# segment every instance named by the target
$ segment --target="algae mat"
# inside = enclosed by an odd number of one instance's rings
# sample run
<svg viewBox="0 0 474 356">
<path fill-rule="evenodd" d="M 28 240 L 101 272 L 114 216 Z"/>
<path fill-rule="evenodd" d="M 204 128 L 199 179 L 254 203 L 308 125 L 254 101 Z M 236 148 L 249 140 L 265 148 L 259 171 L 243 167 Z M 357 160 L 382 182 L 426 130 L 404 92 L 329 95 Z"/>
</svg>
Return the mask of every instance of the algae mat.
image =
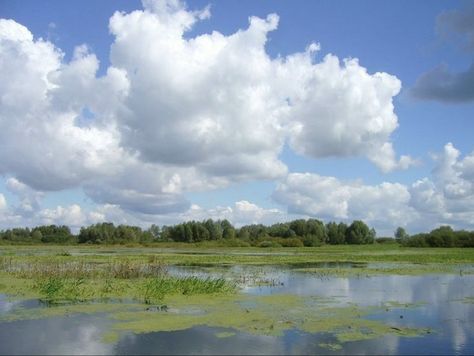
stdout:
<svg viewBox="0 0 474 356">
<path fill-rule="evenodd" d="M 405 308 L 418 307 L 414 305 L 396 305 L 388 303 L 377 307 L 364 307 L 348 304 L 342 305 L 333 299 L 280 294 L 267 296 L 232 295 L 168 296 L 161 305 L 153 306 L 131 302 L 119 303 L 120 302 L 57 305 L 32 308 L 14 307 L 8 312 L 0 314 L 0 323 L 24 320 L 69 316 L 77 314 L 101 314 L 110 321 L 109 328 L 102 331 L 102 341 L 110 343 L 118 341 L 123 333 L 146 333 L 162 331 L 173 331 L 189 329 L 198 326 L 206 326 L 218 329 L 224 328 L 255 335 L 281 336 L 286 331 L 295 329 L 309 333 L 332 333 L 338 342 L 322 346 L 331 349 L 338 349 L 340 343 L 351 341 L 372 339 L 391 334 L 404 337 L 414 337 L 429 334 L 432 330 L 425 328 L 404 327 L 366 318 L 367 316 L 384 312 L 391 308 Z M 234 332 L 217 332 L 216 336 L 222 338 L 233 337 Z"/>
</svg>

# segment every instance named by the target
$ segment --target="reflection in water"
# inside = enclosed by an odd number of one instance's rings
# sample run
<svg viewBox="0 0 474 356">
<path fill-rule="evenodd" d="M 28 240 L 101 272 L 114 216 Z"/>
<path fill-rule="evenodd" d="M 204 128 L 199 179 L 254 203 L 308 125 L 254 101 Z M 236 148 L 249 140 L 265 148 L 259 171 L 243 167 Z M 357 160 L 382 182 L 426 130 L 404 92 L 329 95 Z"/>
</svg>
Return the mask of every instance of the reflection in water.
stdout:
<svg viewBox="0 0 474 356">
<path fill-rule="evenodd" d="M 423 337 L 407 338 L 389 335 L 377 339 L 349 342 L 339 345 L 335 336 L 329 333 L 310 334 L 294 329 L 286 331 L 282 336 L 259 336 L 228 329 L 221 329 L 199 326 L 180 331 L 140 334 L 126 333 L 114 344 L 103 343 L 102 333 L 108 330 L 113 321 L 102 315 L 90 316 L 81 315 L 37 320 L 0 323 L 0 354 L 32 353 L 51 354 L 202 354 L 259 354 L 318 354 L 474 354 L 474 304 L 463 302 L 464 298 L 473 296 L 474 275 L 456 275 L 452 274 L 412 276 L 385 275 L 367 278 L 350 277 L 346 278 L 320 278 L 311 274 L 273 267 L 250 267 L 238 266 L 223 270 L 196 268 L 175 268 L 172 273 L 229 276 L 256 273 L 269 280 L 275 279 L 281 282 L 272 287 L 243 284 L 243 292 L 252 295 L 261 295 L 277 293 L 288 293 L 309 296 L 329 297 L 344 305 L 354 303 L 363 306 L 379 306 L 385 302 L 418 303 L 417 307 L 409 308 L 392 306 L 368 318 L 384 321 L 395 327 L 427 327 L 436 331 Z M 0 294 L 0 316 L 8 313 L 19 306 L 24 308 L 37 307 L 38 302 L 11 302 Z M 217 337 L 216 334 L 224 331 L 233 333 L 223 334 L 228 337 Z"/>
<path fill-rule="evenodd" d="M 43 303 L 38 300 L 16 300 L 10 299 L 4 295 L 0 294 L 0 317 L 2 314 L 6 314 L 11 311 L 17 308 L 33 308 L 43 305 L 41 304 Z"/>
<path fill-rule="evenodd" d="M 113 345 L 107 344 L 102 342 L 102 330 L 107 327 L 107 323 L 106 319 L 96 316 L 76 316 L 72 317 L 66 317 L 36 320 L 22 321 L 7 323 L 0 323 L 0 354 L 54 354 L 58 355 L 69 354 L 83 354 L 87 355 L 100 354 L 109 354 L 114 353 Z"/>
</svg>

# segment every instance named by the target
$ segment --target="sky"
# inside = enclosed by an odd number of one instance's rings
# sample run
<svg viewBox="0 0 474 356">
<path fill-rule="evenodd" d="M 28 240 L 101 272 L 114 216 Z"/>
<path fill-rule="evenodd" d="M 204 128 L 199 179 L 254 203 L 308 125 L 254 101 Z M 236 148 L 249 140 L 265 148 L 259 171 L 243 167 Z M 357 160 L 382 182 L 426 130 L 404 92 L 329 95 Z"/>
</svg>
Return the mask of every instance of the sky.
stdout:
<svg viewBox="0 0 474 356">
<path fill-rule="evenodd" d="M 474 229 L 474 4 L 468 1 L 421 1 L 411 2 L 350 1 L 212 1 L 146 0 L 142 1 L 19 1 L 0 0 L 0 229 L 45 224 L 66 224 L 73 229 L 104 221 L 143 226 L 173 224 L 186 220 L 227 219 L 237 226 L 256 223 L 270 224 L 300 218 L 317 218 L 325 222 L 363 220 L 382 236 L 391 236 L 399 225 L 412 234 L 449 224 L 457 229 Z"/>
</svg>

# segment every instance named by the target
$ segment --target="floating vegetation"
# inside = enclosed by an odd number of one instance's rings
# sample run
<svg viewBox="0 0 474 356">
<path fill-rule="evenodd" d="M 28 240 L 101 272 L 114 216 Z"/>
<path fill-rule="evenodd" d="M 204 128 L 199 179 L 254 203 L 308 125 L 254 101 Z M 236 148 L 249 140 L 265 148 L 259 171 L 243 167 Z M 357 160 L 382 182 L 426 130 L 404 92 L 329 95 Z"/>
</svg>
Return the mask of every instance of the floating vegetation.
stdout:
<svg viewBox="0 0 474 356">
<path fill-rule="evenodd" d="M 368 278 L 381 275 L 413 275 L 434 274 L 457 273 L 461 275 L 467 275 L 474 274 L 474 268 L 464 266 L 460 266 L 456 264 L 433 264 L 393 263 L 375 264 L 362 267 L 315 267 L 295 268 L 293 271 L 304 273 L 310 273 L 321 279 L 336 277 L 351 277 Z"/>
<path fill-rule="evenodd" d="M 463 300 L 464 303 L 470 304 L 474 304 L 474 296 L 470 296 L 472 297 L 465 297 Z"/>
<path fill-rule="evenodd" d="M 319 343 L 318 346 L 319 346 L 326 349 L 333 351 L 341 350 L 342 349 L 342 345 L 341 344 L 333 343 Z"/>
<path fill-rule="evenodd" d="M 204 295 L 184 296 L 169 296 L 165 298 L 166 311 L 151 313 L 146 308 L 131 304 L 123 304 L 122 308 L 117 304 L 106 304 L 107 308 L 102 308 L 103 304 L 89 306 L 80 304 L 46 309 L 43 315 L 57 316 L 63 313 L 86 313 L 96 311 L 106 312 L 112 322 L 111 328 L 103 338 L 107 340 L 117 340 L 122 332 L 146 333 L 150 332 L 183 330 L 200 325 L 234 330 L 216 334 L 217 337 L 231 337 L 236 331 L 259 335 L 271 335 L 278 336 L 291 329 L 297 329 L 310 333 L 332 333 L 339 343 L 365 339 L 371 339 L 390 334 L 405 337 L 421 336 L 428 333 L 430 329 L 395 326 L 380 321 L 365 319 L 364 317 L 383 311 L 383 308 L 340 305 L 328 307 L 326 303 L 319 304 L 315 298 L 305 298 L 292 295 L 253 296 L 234 295 L 221 295 L 210 298 Z M 27 313 L 22 311 L 14 313 L 17 319 L 29 317 Z M 195 310 L 200 309 L 200 313 L 186 312 L 190 309 Z M 30 310 L 30 315 L 37 316 L 36 310 Z"/>
<path fill-rule="evenodd" d="M 218 338 L 226 338 L 231 337 L 236 335 L 236 333 L 234 332 L 218 332 L 214 335 Z"/>
</svg>

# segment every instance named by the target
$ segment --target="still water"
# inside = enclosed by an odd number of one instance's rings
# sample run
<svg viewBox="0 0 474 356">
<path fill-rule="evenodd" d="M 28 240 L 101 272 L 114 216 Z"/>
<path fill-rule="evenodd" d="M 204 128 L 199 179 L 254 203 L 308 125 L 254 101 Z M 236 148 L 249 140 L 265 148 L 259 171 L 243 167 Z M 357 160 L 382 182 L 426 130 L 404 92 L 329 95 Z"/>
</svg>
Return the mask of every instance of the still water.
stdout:
<svg viewBox="0 0 474 356">
<path fill-rule="evenodd" d="M 294 329 L 287 330 L 280 336 L 255 335 L 231 329 L 197 326 L 185 330 L 139 334 L 125 332 L 115 342 L 104 342 L 102 335 L 110 326 L 113 321 L 102 314 L 87 315 L 81 314 L 32 320 L 25 320 L 0 323 L 0 353 L 5 354 L 205 354 L 414 354 L 474 354 L 474 274 L 431 274 L 416 276 L 386 275 L 371 277 L 325 277 L 278 267 L 254 267 L 236 266 L 222 269 L 176 267 L 169 272 L 182 275 L 219 276 L 237 279 L 242 287 L 242 292 L 250 295 L 291 294 L 329 298 L 342 305 L 379 306 L 389 302 L 413 304 L 410 308 L 390 308 L 370 314 L 365 318 L 385 321 L 395 327 L 429 328 L 433 332 L 417 337 L 402 337 L 392 334 L 373 339 L 338 343 L 334 334 L 321 332 L 313 334 Z M 0 295 L 0 315 L 7 315 L 19 308 L 46 308 L 37 301 L 12 301 Z M 335 349 L 323 345 L 338 345 Z M 218 337 L 219 333 L 228 337 Z"/>
</svg>

